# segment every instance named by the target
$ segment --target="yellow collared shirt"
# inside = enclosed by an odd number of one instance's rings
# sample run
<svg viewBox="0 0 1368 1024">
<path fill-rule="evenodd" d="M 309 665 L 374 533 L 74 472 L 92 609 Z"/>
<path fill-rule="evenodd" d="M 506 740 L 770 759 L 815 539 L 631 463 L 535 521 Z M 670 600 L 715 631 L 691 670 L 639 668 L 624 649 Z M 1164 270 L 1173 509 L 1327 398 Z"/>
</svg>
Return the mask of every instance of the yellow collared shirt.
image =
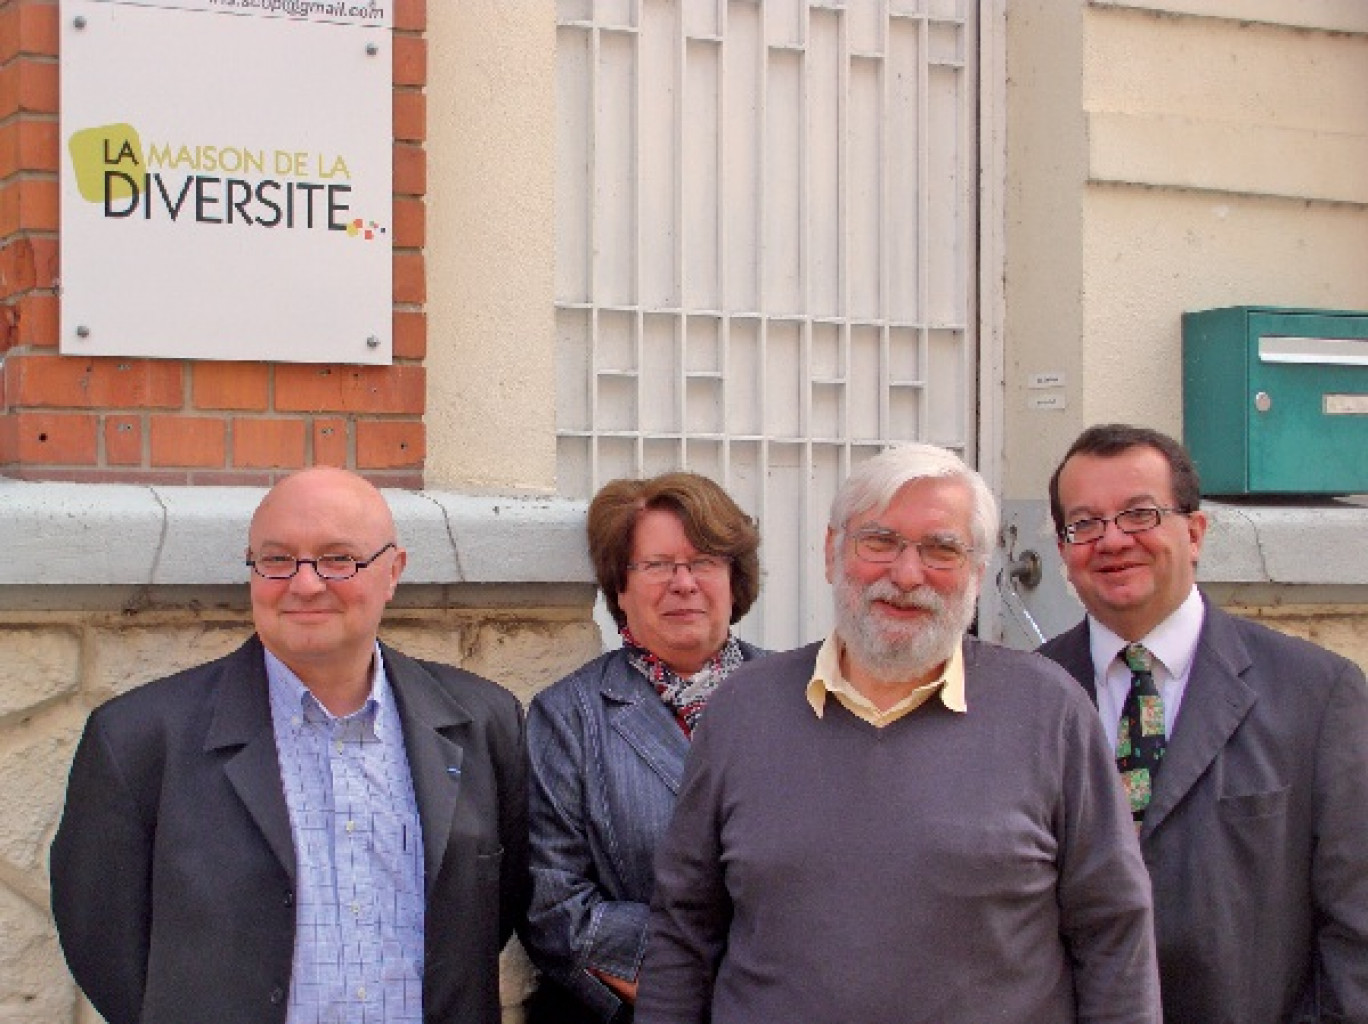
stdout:
<svg viewBox="0 0 1368 1024">
<path fill-rule="evenodd" d="M 818 717 L 823 718 L 827 696 L 832 696 L 853 714 L 877 728 L 889 725 L 916 709 L 938 692 L 942 703 L 950 710 L 960 713 L 966 712 L 963 643 L 957 643 L 938 678 L 916 689 L 896 704 L 882 711 L 852 685 L 841 670 L 842 643 L 834 630 L 822 644 L 816 659 L 813 676 L 806 689 L 806 698 Z"/>
</svg>

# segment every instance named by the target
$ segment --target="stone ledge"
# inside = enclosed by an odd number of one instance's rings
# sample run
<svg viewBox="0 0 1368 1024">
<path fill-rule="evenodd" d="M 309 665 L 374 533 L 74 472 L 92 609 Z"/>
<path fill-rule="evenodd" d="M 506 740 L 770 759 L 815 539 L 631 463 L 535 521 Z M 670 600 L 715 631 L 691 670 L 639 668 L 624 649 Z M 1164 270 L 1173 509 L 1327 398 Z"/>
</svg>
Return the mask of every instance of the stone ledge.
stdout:
<svg viewBox="0 0 1368 1024">
<path fill-rule="evenodd" d="M 1306 586 L 1368 586 L 1368 498 L 1356 497 L 1318 502 L 1204 501 L 1202 506 L 1211 520 L 1198 573 L 1199 583 L 1261 583 Z"/>
<path fill-rule="evenodd" d="M 266 490 L 246 487 L 174 487 L 0 480 L 0 523 L 4 524 L 5 557 L 0 560 L 0 586 L 59 585 L 107 586 L 120 585 L 153 586 L 240 584 L 247 578 L 242 559 L 250 516 Z M 593 583 L 584 534 L 586 503 L 553 497 L 474 496 L 440 491 L 387 490 L 383 491 L 394 513 L 401 541 L 409 553 L 405 584 Z"/>
</svg>

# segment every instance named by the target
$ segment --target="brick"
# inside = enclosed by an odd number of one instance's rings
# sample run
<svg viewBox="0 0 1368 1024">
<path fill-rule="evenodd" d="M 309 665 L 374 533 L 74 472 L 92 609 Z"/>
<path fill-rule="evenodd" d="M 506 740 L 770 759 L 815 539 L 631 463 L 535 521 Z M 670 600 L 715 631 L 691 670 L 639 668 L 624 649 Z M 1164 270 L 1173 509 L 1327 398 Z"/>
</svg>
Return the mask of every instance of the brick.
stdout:
<svg viewBox="0 0 1368 1024">
<path fill-rule="evenodd" d="M 18 144 L 17 153 L 20 170 L 59 172 L 61 147 L 59 122 L 55 120 L 24 119 L 18 123 Z"/>
<path fill-rule="evenodd" d="M 9 296 L 35 289 L 53 289 L 57 285 L 60 263 L 56 238 L 25 237 L 15 239 L 0 249 L 0 296 Z"/>
<path fill-rule="evenodd" d="M 60 25 L 58 4 L 20 3 L 19 8 L 19 44 L 22 52 L 36 55 L 56 57 L 59 51 Z"/>
<path fill-rule="evenodd" d="M 394 11 L 394 29 L 401 30 L 423 31 L 426 27 L 426 5 L 425 0 L 396 0 Z"/>
<path fill-rule="evenodd" d="M 393 421 L 361 420 L 356 423 L 357 469 L 387 469 L 420 467 L 425 457 L 425 431 L 422 421 Z"/>
<path fill-rule="evenodd" d="M 195 417 L 163 414 L 152 416 L 150 422 L 150 462 L 152 467 L 223 467 L 226 462 L 226 424 L 224 419 L 216 417 Z"/>
<path fill-rule="evenodd" d="M 392 255 L 393 275 L 393 300 L 398 303 L 421 304 L 426 300 L 425 283 L 425 263 L 421 253 L 397 251 Z"/>
<path fill-rule="evenodd" d="M 97 457 L 97 417 L 90 414 L 72 414 L 23 411 L 15 414 L 15 462 L 30 465 L 94 465 Z"/>
<path fill-rule="evenodd" d="M 409 248 L 422 248 L 425 243 L 425 206 L 423 200 L 416 198 L 404 198 L 396 197 L 393 201 L 393 243 L 396 247 Z"/>
<path fill-rule="evenodd" d="M 17 318 L 16 326 L 17 344 L 32 347 L 56 347 L 59 342 L 60 321 L 60 299 L 55 294 L 27 294 L 20 298 L 16 304 Z"/>
<path fill-rule="evenodd" d="M 19 178 L 0 186 L 0 237 L 7 237 L 21 231 L 56 231 L 59 226 L 58 202 L 59 186 L 56 178 L 37 179 Z"/>
<path fill-rule="evenodd" d="M 393 148 L 392 165 L 392 186 L 396 195 L 423 195 L 426 191 L 426 153 L 419 145 L 404 143 L 396 143 Z"/>
<path fill-rule="evenodd" d="M 141 465 L 143 461 L 143 427 L 141 415 L 124 415 L 104 416 L 103 430 L 105 463 L 111 465 Z"/>
<path fill-rule="evenodd" d="M 18 461 L 18 447 L 17 432 L 19 417 L 16 413 L 0 413 L 0 467 L 13 467 Z"/>
<path fill-rule="evenodd" d="M 393 85 L 398 86 L 410 86 L 421 87 L 426 83 L 427 59 L 427 50 L 426 41 L 422 36 L 397 34 L 392 36 L 393 52 Z"/>
<path fill-rule="evenodd" d="M 4 246 L 0 251 L 0 294 L 8 296 L 32 289 L 35 285 L 36 271 L 32 238 L 21 237 Z"/>
<path fill-rule="evenodd" d="M 0 111 L 6 114 L 17 112 L 56 113 L 58 109 L 59 80 L 58 65 L 55 61 L 43 61 L 21 56 L 0 67 Z"/>
<path fill-rule="evenodd" d="M 283 364 L 276 367 L 275 408 L 277 412 L 333 412 L 375 414 L 404 414 L 419 415 L 424 411 L 425 395 L 424 367 L 412 365 L 377 366 L 345 366 L 302 364 Z"/>
<path fill-rule="evenodd" d="M 6 353 L 10 349 L 18 345 L 19 323 L 18 303 L 13 300 L 8 300 L 0 309 L 0 354 Z M 0 379 L 4 375 L 0 373 Z"/>
<path fill-rule="evenodd" d="M 23 182 L 18 179 L 12 179 L 0 185 L 0 238 L 8 237 L 17 233 L 20 229 L 21 210 L 20 195 Z"/>
<path fill-rule="evenodd" d="M 20 170 L 19 147 L 20 122 L 12 121 L 0 127 L 0 180 L 8 177 Z"/>
<path fill-rule="evenodd" d="M 118 408 L 177 408 L 183 404 L 183 369 L 180 361 L 127 359 L 112 357 L 72 357 L 31 353 L 7 358 L 5 366 L 12 390 L 11 399 L 16 407 Z"/>
<path fill-rule="evenodd" d="M 426 353 L 427 326 L 425 313 L 420 310 L 397 310 L 393 312 L 392 325 L 392 353 L 395 359 L 407 359 L 422 360 Z"/>
<path fill-rule="evenodd" d="M 349 440 L 346 420 L 339 418 L 319 418 L 312 422 L 312 465 L 322 465 L 349 468 Z"/>
<path fill-rule="evenodd" d="M 235 418 L 233 422 L 232 465 L 237 468 L 299 468 L 304 465 L 306 430 L 306 422 L 301 419 L 257 419 Z"/>
<path fill-rule="evenodd" d="M 8 62 L 20 52 L 19 4 L 10 3 L 0 7 L 0 63 Z"/>
<path fill-rule="evenodd" d="M 426 136 L 426 98 L 424 93 L 411 90 L 396 90 L 393 97 L 393 130 L 395 139 L 410 142 L 422 142 Z"/>
<path fill-rule="evenodd" d="M 270 369 L 264 362 L 196 362 L 192 365 L 192 404 L 198 409 L 264 411 L 268 408 Z"/>
<path fill-rule="evenodd" d="M 19 220 L 21 229 L 29 231 L 56 231 L 60 226 L 59 202 L 60 185 L 56 177 L 37 179 L 26 179 L 21 182 Z"/>
</svg>

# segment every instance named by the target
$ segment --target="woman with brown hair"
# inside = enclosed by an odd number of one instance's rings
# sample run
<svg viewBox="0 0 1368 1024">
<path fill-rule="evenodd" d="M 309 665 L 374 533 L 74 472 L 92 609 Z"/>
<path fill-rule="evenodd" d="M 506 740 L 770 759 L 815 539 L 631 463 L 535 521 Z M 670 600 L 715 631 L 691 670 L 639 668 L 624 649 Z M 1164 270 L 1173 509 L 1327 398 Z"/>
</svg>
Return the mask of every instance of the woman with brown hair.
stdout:
<svg viewBox="0 0 1368 1024">
<path fill-rule="evenodd" d="M 655 848 L 672 814 L 690 737 L 714 688 L 742 664 L 764 653 L 732 635 L 730 627 L 750 609 L 759 592 L 758 532 L 753 522 L 715 482 L 694 473 L 672 473 L 645 480 L 616 480 L 600 489 L 588 512 L 589 549 L 600 589 L 622 635 L 623 647 L 599 657 L 536 696 L 529 712 L 527 727 L 531 764 L 531 825 L 533 893 L 527 936 L 528 951 L 543 974 L 542 988 L 532 1001 L 532 1019 L 557 1024 L 631 1021 L 638 967 L 644 952 Z"/>
</svg>

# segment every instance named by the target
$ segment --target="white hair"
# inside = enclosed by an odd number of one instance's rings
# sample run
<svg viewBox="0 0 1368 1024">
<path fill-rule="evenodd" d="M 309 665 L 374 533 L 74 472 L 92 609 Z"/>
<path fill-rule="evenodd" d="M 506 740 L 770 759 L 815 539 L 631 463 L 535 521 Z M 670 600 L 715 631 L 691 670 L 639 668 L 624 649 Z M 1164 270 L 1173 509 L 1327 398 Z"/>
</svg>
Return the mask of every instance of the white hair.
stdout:
<svg viewBox="0 0 1368 1024">
<path fill-rule="evenodd" d="M 880 513 L 885 510 L 902 487 L 914 481 L 927 478 L 960 479 L 970 491 L 973 508 L 970 525 L 975 562 L 986 563 L 996 542 L 999 518 L 996 501 L 982 476 L 951 451 L 931 444 L 915 442 L 892 447 L 858 465 L 840 487 L 832 503 L 829 525 L 834 532 L 841 535 L 852 517 L 868 512 Z"/>
</svg>

